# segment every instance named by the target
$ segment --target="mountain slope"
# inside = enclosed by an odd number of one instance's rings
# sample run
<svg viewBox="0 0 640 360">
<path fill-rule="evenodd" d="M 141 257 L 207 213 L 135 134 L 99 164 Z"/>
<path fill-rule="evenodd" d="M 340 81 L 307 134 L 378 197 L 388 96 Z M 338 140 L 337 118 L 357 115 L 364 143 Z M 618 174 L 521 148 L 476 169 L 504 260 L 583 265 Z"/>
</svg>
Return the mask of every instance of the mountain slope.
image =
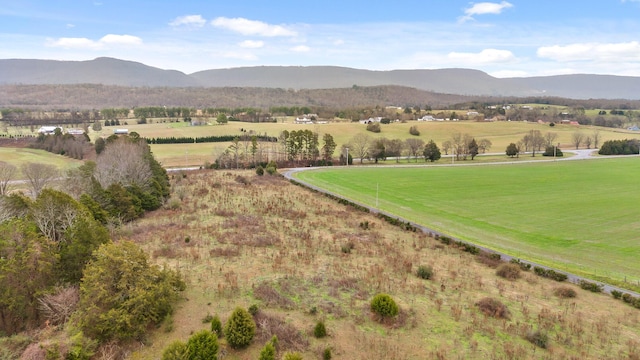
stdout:
<svg viewBox="0 0 640 360">
<path fill-rule="evenodd" d="M 0 60 L 0 84 L 24 84 L 28 85 L 45 84 L 97 84 L 133 87 L 204 87 L 208 88 L 239 87 L 293 89 L 329 89 L 389 85 L 406 87 L 446 94 L 477 96 L 514 96 L 518 97 L 537 96 L 551 96 L 578 99 L 640 99 L 640 77 L 633 77 L 602 75 L 571 75 L 523 78 L 495 78 L 481 71 L 468 69 L 408 70 L 375 71 L 332 66 L 267 66 L 206 70 L 187 75 L 176 70 L 163 70 L 135 62 L 109 58 L 98 58 L 90 61 L 63 61 L 14 59 Z"/>
<path fill-rule="evenodd" d="M 97 84 L 127 86 L 174 87 L 180 87 L 199 86 L 198 82 L 181 72 L 173 70 L 164 70 L 148 66 L 140 63 L 110 58 L 98 58 L 90 61 L 63 61 L 16 59 L 0 60 L 0 84 Z"/>
</svg>

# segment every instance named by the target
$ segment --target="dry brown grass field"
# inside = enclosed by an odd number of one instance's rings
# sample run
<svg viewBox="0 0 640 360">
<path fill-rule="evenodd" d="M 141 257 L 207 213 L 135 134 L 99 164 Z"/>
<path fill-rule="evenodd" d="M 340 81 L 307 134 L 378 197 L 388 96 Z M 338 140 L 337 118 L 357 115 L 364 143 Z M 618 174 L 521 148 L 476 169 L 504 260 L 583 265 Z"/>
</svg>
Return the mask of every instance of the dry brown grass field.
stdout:
<svg viewBox="0 0 640 360">
<path fill-rule="evenodd" d="M 334 359 L 640 359 L 640 311 L 606 295 L 587 292 L 574 285 L 540 278 L 530 272 L 522 272 L 519 279 L 509 280 L 496 275 L 495 261 L 444 245 L 425 234 L 406 231 L 388 224 L 371 214 L 361 212 L 274 176 L 259 177 L 250 171 L 203 171 L 181 174 L 172 172 L 172 196 L 167 207 L 121 229 L 120 237 L 131 239 L 145 248 L 156 262 L 179 269 L 189 285 L 171 320 L 151 333 L 144 345 L 132 344 L 130 359 L 159 359 L 164 348 L 174 340 L 186 341 L 192 332 L 211 327 L 201 320 L 208 315 L 219 315 L 223 324 L 236 306 L 258 305 L 257 335 L 249 348 L 233 351 L 221 340 L 222 359 L 255 359 L 268 339 L 276 333 L 283 350 L 301 351 L 305 359 L 321 359 L 323 349 L 330 348 Z M 391 295 L 400 306 L 400 314 L 394 319 L 378 322 L 369 309 L 370 298 L 381 292 Z M 505 305 L 509 314 L 501 318 L 491 311 L 483 312 L 478 304 L 483 298 L 491 298 Z M 546 349 L 535 346 L 525 338 L 538 331 L 548 335 Z M 320 339 L 313 337 L 313 328 L 319 320 L 325 320 L 328 336 Z M 431 280 L 420 279 L 415 274 L 420 265 L 433 267 Z M 577 293 L 573 298 L 558 297 L 558 289 Z"/>
<path fill-rule="evenodd" d="M 366 125 L 350 122 L 332 122 L 325 124 L 302 125 L 294 124 L 292 119 L 276 123 L 258 123 L 230 122 L 224 125 L 189 126 L 188 123 L 172 123 L 154 119 L 152 124 L 132 124 L 120 127 L 137 132 L 143 137 L 151 138 L 164 137 L 192 137 L 230 135 L 242 135 L 241 129 L 276 137 L 284 130 L 310 130 L 319 134 L 321 139 L 323 134 L 328 133 L 333 136 L 338 146 L 334 157 L 338 158 L 340 146 L 348 142 L 357 133 L 366 133 L 373 138 L 404 139 L 410 138 L 409 130 L 410 126 L 416 126 L 420 132 L 419 138 L 426 142 L 433 140 L 440 146 L 445 141 L 450 139 L 455 133 L 466 133 L 478 139 L 488 139 L 493 143 L 488 152 L 503 153 L 510 142 L 518 143 L 529 130 L 539 130 L 543 135 L 549 132 L 558 134 L 557 141 L 562 149 L 573 149 L 572 136 L 577 130 L 590 137 L 597 128 L 600 134 L 601 142 L 614 139 L 640 138 L 638 132 L 607 128 L 586 126 L 560 125 L 553 127 L 544 124 L 521 122 L 474 122 L 470 121 L 450 122 L 422 122 L 412 121 L 382 125 L 380 134 L 366 131 Z M 218 155 L 228 147 L 231 143 L 205 143 L 193 144 L 152 145 L 152 150 L 157 159 L 165 166 L 172 167 L 203 165 L 206 161 L 213 162 Z M 113 133 L 114 127 L 103 127 L 102 131 L 91 134 L 92 139 L 98 136 L 108 136 Z"/>
</svg>

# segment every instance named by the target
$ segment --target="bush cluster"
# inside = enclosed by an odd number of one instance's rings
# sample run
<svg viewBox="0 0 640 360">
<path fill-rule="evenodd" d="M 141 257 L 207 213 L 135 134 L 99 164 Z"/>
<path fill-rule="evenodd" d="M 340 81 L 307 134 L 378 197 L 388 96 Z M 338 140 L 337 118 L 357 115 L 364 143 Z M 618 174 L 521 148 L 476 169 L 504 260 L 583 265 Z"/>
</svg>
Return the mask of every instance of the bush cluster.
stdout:
<svg viewBox="0 0 640 360">
<path fill-rule="evenodd" d="M 416 272 L 416 276 L 422 279 L 427 280 L 431 279 L 433 275 L 433 270 L 431 266 L 424 265 L 420 265 L 417 270 Z"/>
<path fill-rule="evenodd" d="M 632 140 L 626 139 L 624 140 L 609 140 L 604 142 L 600 148 L 598 154 L 603 155 L 627 155 L 638 154 L 640 145 L 637 139 Z"/>
<path fill-rule="evenodd" d="M 542 277 L 551 279 L 560 282 L 566 281 L 568 277 L 566 274 L 558 272 L 554 270 L 535 266 L 534 271 L 537 275 Z"/>
<path fill-rule="evenodd" d="M 521 269 L 519 265 L 511 263 L 504 263 L 499 266 L 496 271 L 496 275 L 497 275 L 506 279 L 511 280 L 516 280 L 520 278 L 520 275 Z"/>
<path fill-rule="evenodd" d="M 584 280 L 580 280 L 579 285 L 582 289 L 590 291 L 596 293 L 600 293 L 603 291 L 603 287 L 605 287 L 601 284 L 595 283 Z"/>
<path fill-rule="evenodd" d="M 482 313 L 488 316 L 500 319 L 509 319 L 511 315 L 507 307 L 497 299 L 487 297 L 478 301 L 476 304 Z"/>
<path fill-rule="evenodd" d="M 521 270 L 525 271 L 529 271 L 531 268 L 532 267 L 531 264 L 523 262 L 519 259 L 513 258 L 510 261 L 511 263 L 516 264 L 520 267 Z"/>
<path fill-rule="evenodd" d="M 399 309 L 396 303 L 391 296 L 387 294 L 381 293 L 375 296 L 371 301 L 370 306 L 371 311 L 376 314 L 380 316 L 382 319 L 397 316 Z"/>
<path fill-rule="evenodd" d="M 559 297 L 562 298 L 575 298 L 577 295 L 576 291 L 572 288 L 566 286 L 562 286 L 555 289 L 554 290 L 554 294 Z"/>
<path fill-rule="evenodd" d="M 376 133 L 380 133 L 381 131 L 380 123 L 374 122 L 367 125 L 366 130 L 372 132 Z"/>
<path fill-rule="evenodd" d="M 548 335 L 544 332 L 538 330 L 536 331 L 531 331 L 527 333 L 526 338 L 528 341 L 537 346 L 541 348 L 546 349 L 548 345 Z"/>
</svg>

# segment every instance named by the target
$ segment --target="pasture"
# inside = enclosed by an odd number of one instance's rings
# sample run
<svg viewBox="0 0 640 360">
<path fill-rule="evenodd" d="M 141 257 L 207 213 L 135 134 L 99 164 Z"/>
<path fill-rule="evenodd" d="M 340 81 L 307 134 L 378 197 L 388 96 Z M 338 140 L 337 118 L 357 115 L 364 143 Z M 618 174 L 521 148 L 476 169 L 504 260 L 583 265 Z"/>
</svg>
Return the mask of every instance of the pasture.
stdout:
<svg viewBox="0 0 640 360">
<path fill-rule="evenodd" d="M 323 134 L 328 133 L 332 135 L 338 146 L 334 154 L 335 158 L 339 157 L 340 146 L 347 143 L 358 133 L 365 133 L 373 138 L 406 139 L 413 137 L 409 132 L 409 127 L 416 126 L 420 132 L 419 138 L 426 142 L 433 139 L 440 147 L 443 141 L 451 139 L 452 135 L 458 133 L 467 133 L 478 139 L 488 139 L 493 143 L 488 152 L 503 153 L 510 142 L 517 143 L 529 130 L 539 130 L 543 135 L 548 132 L 557 133 L 557 141 L 562 149 L 573 149 L 572 137 L 575 132 L 580 131 L 586 136 L 590 136 L 598 129 L 602 141 L 614 139 L 636 138 L 640 140 L 640 133 L 617 129 L 585 126 L 559 125 L 552 127 L 543 124 L 522 122 L 472 122 L 468 121 L 454 122 L 422 122 L 412 121 L 382 125 L 380 134 L 366 131 L 366 125 L 355 122 L 333 122 L 326 124 L 300 125 L 291 122 L 261 123 L 230 122 L 224 125 L 220 125 L 190 126 L 186 122 L 173 123 L 153 118 L 151 124 L 132 124 L 113 127 L 105 127 L 99 132 L 90 132 L 92 140 L 100 136 L 106 137 L 112 134 L 115 128 L 126 128 L 148 138 L 161 137 L 197 137 L 201 136 L 242 135 L 241 129 L 277 138 L 282 131 L 310 130 L 319 134 L 320 140 Z M 151 147 L 157 159 L 166 167 L 173 167 L 202 165 L 206 161 L 213 162 L 218 155 L 228 147 L 231 143 L 206 143 L 204 144 L 187 144 L 153 145 Z"/>
<path fill-rule="evenodd" d="M 636 157 L 587 161 L 564 161 L 529 164 L 445 167 L 423 167 L 403 168 L 373 167 L 330 169 L 300 172 L 295 177 L 358 202 L 377 207 L 382 210 L 461 239 L 475 243 L 519 257 L 592 278 L 608 278 L 636 283 L 640 277 L 640 245 L 637 241 L 637 233 L 640 226 L 638 181 L 640 174 L 640 159 Z"/>
</svg>

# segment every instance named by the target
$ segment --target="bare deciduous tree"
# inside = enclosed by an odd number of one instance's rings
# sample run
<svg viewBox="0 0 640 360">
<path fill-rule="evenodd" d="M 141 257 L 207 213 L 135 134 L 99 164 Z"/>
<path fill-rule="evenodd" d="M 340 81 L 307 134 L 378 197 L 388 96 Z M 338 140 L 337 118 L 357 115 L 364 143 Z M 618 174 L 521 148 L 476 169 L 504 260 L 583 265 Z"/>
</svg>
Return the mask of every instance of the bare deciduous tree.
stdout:
<svg viewBox="0 0 640 360">
<path fill-rule="evenodd" d="M 13 180 L 17 172 L 17 167 L 11 164 L 4 162 L 0 161 L 0 196 L 7 194 L 7 189 L 9 184 L 11 180 Z"/>
<path fill-rule="evenodd" d="M 550 146 L 555 146 L 555 142 L 558 136 L 557 133 L 549 132 L 547 132 L 544 136 L 545 144 L 547 147 Z"/>
<path fill-rule="evenodd" d="M 599 147 L 601 135 L 599 130 L 595 130 L 592 135 L 593 142 L 594 148 L 596 148 L 597 149 Z"/>
<path fill-rule="evenodd" d="M 425 145 L 423 140 L 415 138 L 409 138 L 405 140 L 405 148 L 407 151 L 409 155 L 409 157 L 413 156 L 414 157 L 416 162 L 418 161 L 418 157 L 421 155 Z"/>
<path fill-rule="evenodd" d="M 21 166 L 22 173 L 27 179 L 32 191 L 33 196 L 36 197 L 39 195 L 43 188 L 58 176 L 58 170 L 55 166 L 46 164 L 38 163 L 26 163 Z"/>
<path fill-rule="evenodd" d="M 584 134 L 579 131 L 577 131 L 572 134 L 572 142 L 575 146 L 575 149 L 578 149 L 584 140 Z"/>
<path fill-rule="evenodd" d="M 95 177 L 103 188 L 106 188 L 113 184 L 117 183 L 126 186 L 135 185 L 144 188 L 149 185 L 153 175 L 148 161 L 146 158 L 148 150 L 147 144 L 141 141 L 133 142 L 126 138 L 122 138 L 108 144 L 105 149 L 96 160 L 96 166 Z"/>
<path fill-rule="evenodd" d="M 38 299 L 38 308 L 44 315 L 51 325 L 60 325 L 66 323 L 75 310 L 79 301 L 79 289 L 74 286 L 69 287 L 60 287 L 53 293 L 47 294 Z"/>
<path fill-rule="evenodd" d="M 372 138 L 369 135 L 360 133 L 354 136 L 349 142 L 349 146 L 348 146 L 351 150 L 353 155 L 354 153 L 359 159 L 362 164 L 364 158 L 367 158 Z"/>
<path fill-rule="evenodd" d="M 74 225 L 81 211 L 69 195 L 53 190 L 46 190 L 41 193 L 31 208 L 31 214 L 34 221 L 41 232 L 49 239 L 55 242 L 59 242 L 63 240 L 64 234 L 67 229 Z"/>
</svg>

